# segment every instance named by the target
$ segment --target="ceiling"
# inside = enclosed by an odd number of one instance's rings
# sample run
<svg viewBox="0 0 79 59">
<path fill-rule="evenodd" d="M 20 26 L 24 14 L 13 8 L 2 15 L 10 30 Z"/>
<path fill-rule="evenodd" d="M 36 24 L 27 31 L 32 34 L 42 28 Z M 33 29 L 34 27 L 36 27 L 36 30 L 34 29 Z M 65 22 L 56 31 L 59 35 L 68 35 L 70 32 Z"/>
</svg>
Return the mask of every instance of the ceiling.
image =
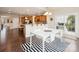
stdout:
<svg viewBox="0 0 79 59">
<path fill-rule="evenodd" d="M 38 7 L 0 7 L 0 14 L 10 14 L 23 15 L 41 15 L 46 12 L 46 8 Z"/>
<path fill-rule="evenodd" d="M 77 7 L 0 7 L 0 14 L 8 14 L 21 15 L 42 15 L 47 11 L 53 13 L 60 13 L 73 12 L 79 12 L 79 8 Z"/>
</svg>

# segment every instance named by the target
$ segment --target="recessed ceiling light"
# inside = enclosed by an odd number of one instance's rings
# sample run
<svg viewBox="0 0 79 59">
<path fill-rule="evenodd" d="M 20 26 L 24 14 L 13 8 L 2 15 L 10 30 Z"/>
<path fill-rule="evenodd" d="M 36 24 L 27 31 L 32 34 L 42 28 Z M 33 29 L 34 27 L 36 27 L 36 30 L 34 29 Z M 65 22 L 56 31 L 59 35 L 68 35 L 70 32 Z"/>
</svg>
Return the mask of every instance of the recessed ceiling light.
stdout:
<svg viewBox="0 0 79 59">
<path fill-rule="evenodd" d="M 52 15 L 51 11 L 50 13 L 49 11 L 49 15 Z"/>
<path fill-rule="evenodd" d="M 10 9 L 7 11 L 12 11 Z"/>
<path fill-rule="evenodd" d="M 8 13 L 12 13 L 12 12 L 9 8 Z"/>
<path fill-rule="evenodd" d="M 12 13 L 10 11 L 7 13 Z"/>
</svg>

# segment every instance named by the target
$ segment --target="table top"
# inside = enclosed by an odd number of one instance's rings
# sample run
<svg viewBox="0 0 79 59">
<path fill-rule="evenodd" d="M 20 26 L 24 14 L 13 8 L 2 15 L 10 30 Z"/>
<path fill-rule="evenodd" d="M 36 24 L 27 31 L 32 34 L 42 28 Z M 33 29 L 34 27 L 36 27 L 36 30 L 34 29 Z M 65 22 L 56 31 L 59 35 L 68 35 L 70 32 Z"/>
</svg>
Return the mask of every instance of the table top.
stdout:
<svg viewBox="0 0 79 59">
<path fill-rule="evenodd" d="M 49 36 L 55 37 L 55 36 L 57 32 L 52 30 L 37 30 L 30 32 L 36 35 L 41 36 L 44 40 L 49 37 L 51 37 Z"/>
</svg>

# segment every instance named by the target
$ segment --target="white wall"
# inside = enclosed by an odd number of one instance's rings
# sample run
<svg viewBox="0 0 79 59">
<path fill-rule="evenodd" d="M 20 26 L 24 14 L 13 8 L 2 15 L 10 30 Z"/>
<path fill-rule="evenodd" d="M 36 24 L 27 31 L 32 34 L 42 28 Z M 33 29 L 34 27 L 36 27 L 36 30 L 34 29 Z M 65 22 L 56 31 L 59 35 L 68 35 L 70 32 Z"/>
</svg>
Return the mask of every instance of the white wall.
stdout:
<svg viewBox="0 0 79 59">
<path fill-rule="evenodd" d="M 49 27 L 54 28 L 55 28 L 55 20 L 53 15 L 47 15 L 47 23 Z M 49 19 L 53 18 L 53 20 L 52 21 Z"/>
<path fill-rule="evenodd" d="M 19 27 L 19 17 L 17 16 L 18 17 L 13 17 L 12 21 L 13 20 L 12 26 L 13 24 L 12 28 L 14 29 Z"/>
</svg>

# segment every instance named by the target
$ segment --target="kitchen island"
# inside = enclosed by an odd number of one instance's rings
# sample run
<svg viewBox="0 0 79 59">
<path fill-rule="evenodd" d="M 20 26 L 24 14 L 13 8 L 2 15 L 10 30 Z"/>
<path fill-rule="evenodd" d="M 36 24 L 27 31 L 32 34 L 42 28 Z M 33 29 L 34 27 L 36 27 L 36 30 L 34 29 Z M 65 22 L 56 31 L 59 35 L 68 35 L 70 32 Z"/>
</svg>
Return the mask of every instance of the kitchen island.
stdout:
<svg viewBox="0 0 79 59">
<path fill-rule="evenodd" d="M 6 43 L 4 42 L 6 41 L 5 38 L 6 38 L 7 26 L 1 25 L 0 28 L 0 44 Z"/>
</svg>

